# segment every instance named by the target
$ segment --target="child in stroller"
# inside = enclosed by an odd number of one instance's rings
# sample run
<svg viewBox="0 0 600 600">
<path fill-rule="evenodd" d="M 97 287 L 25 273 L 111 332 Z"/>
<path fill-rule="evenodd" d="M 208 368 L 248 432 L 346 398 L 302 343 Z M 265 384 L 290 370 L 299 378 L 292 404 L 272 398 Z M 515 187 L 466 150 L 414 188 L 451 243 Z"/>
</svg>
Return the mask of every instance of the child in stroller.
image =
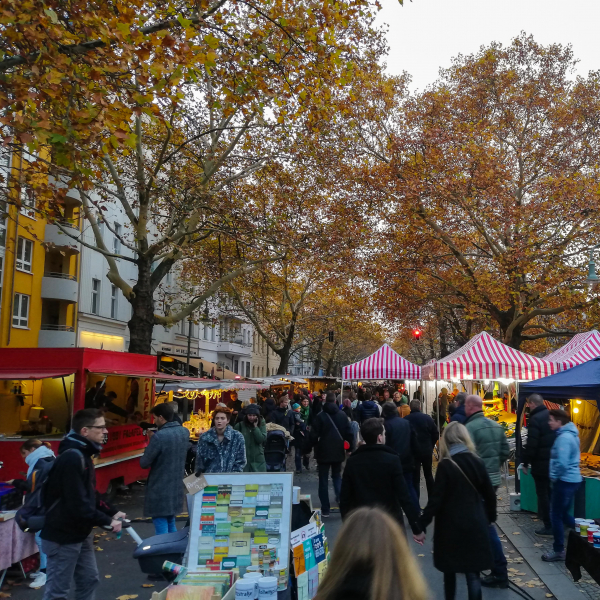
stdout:
<svg viewBox="0 0 600 600">
<path fill-rule="evenodd" d="M 267 472 L 280 472 L 286 470 L 286 456 L 288 447 L 288 443 L 286 439 L 285 432 L 280 430 L 267 431 L 267 438 L 265 443 L 264 454 L 267 467 Z"/>
</svg>

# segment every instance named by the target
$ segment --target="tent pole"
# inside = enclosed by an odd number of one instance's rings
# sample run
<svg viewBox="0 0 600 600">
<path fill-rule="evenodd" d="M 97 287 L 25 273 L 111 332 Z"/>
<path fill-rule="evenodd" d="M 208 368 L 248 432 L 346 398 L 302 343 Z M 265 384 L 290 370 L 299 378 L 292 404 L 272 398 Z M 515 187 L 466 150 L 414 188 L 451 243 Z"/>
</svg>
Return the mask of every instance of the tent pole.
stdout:
<svg viewBox="0 0 600 600">
<path fill-rule="evenodd" d="M 438 392 L 438 380 L 436 376 L 435 385 L 435 397 L 434 402 L 436 402 L 437 409 L 436 412 L 437 416 L 438 436 L 438 458 L 439 456 L 439 442 L 441 437 L 440 422 L 440 404 Z"/>
<path fill-rule="evenodd" d="M 519 382 L 517 378 L 515 381 L 515 394 L 517 402 L 516 428 L 515 435 L 516 440 L 515 449 L 515 493 L 520 493 L 520 479 L 518 475 L 518 468 L 520 464 L 522 441 L 521 433 L 524 409 L 521 405 L 519 395 Z"/>
</svg>

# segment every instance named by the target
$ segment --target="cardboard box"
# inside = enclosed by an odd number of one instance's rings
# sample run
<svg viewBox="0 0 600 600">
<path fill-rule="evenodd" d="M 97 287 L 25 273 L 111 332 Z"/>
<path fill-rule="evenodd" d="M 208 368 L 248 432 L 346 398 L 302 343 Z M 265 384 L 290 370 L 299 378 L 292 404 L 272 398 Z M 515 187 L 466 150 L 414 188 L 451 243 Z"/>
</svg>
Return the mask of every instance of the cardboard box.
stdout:
<svg viewBox="0 0 600 600">
<path fill-rule="evenodd" d="M 166 600 L 167 596 L 168 590 L 170 586 L 169 586 L 160 592 L 153 592 L 152 595 L 151 600 Z M 222 599 L 223 600 L 235 600 L 235 582 L 230 589 Z"/>
</svg>

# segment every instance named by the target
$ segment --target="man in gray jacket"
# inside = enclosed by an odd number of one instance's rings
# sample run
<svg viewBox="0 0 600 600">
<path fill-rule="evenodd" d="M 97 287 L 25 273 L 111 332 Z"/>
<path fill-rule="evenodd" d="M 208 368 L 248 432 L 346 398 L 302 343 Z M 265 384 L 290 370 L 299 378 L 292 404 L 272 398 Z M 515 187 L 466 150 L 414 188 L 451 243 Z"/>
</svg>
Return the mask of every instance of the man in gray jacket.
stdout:
<svg viewBox="0 0 600 600">
<path fill-rule="evenodd" d="M 185 475 L 185 462 L 189 444 L 189 431 L 178 422 L 174 420 L 174 411 L 170 405 L 163 403 L 155 406 L 151 411 L 158 429 L 157 433 L 147 432 L 151 439 L 140 461 L 140 467 L 150 469 L 146 489 L 144 509 L 144 515 L 152 518 L 157 535 L 176 531 L 175 515 L 183 509 L 184 494 L 183 479 Z"/>
</svg>

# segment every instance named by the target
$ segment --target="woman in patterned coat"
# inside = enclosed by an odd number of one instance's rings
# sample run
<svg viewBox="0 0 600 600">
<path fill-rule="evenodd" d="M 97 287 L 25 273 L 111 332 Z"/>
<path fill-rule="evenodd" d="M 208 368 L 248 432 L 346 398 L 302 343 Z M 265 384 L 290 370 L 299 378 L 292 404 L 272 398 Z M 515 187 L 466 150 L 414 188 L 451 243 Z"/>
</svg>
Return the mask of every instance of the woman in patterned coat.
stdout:
<svg viewBox="0 0 600 600">
<path fill-rule="evenodd" d="M 242 433 L 233 429 L 229 424 L 231 416 L 231 410 L 227 408 L 217 407 L 213 413 L 213 427 L 200 437 L 197 449 L 196 474 L 205 473 L 217 473 L 242 472 L 246 464 L 246 457 L 245 442 Z"/>
</svg>

